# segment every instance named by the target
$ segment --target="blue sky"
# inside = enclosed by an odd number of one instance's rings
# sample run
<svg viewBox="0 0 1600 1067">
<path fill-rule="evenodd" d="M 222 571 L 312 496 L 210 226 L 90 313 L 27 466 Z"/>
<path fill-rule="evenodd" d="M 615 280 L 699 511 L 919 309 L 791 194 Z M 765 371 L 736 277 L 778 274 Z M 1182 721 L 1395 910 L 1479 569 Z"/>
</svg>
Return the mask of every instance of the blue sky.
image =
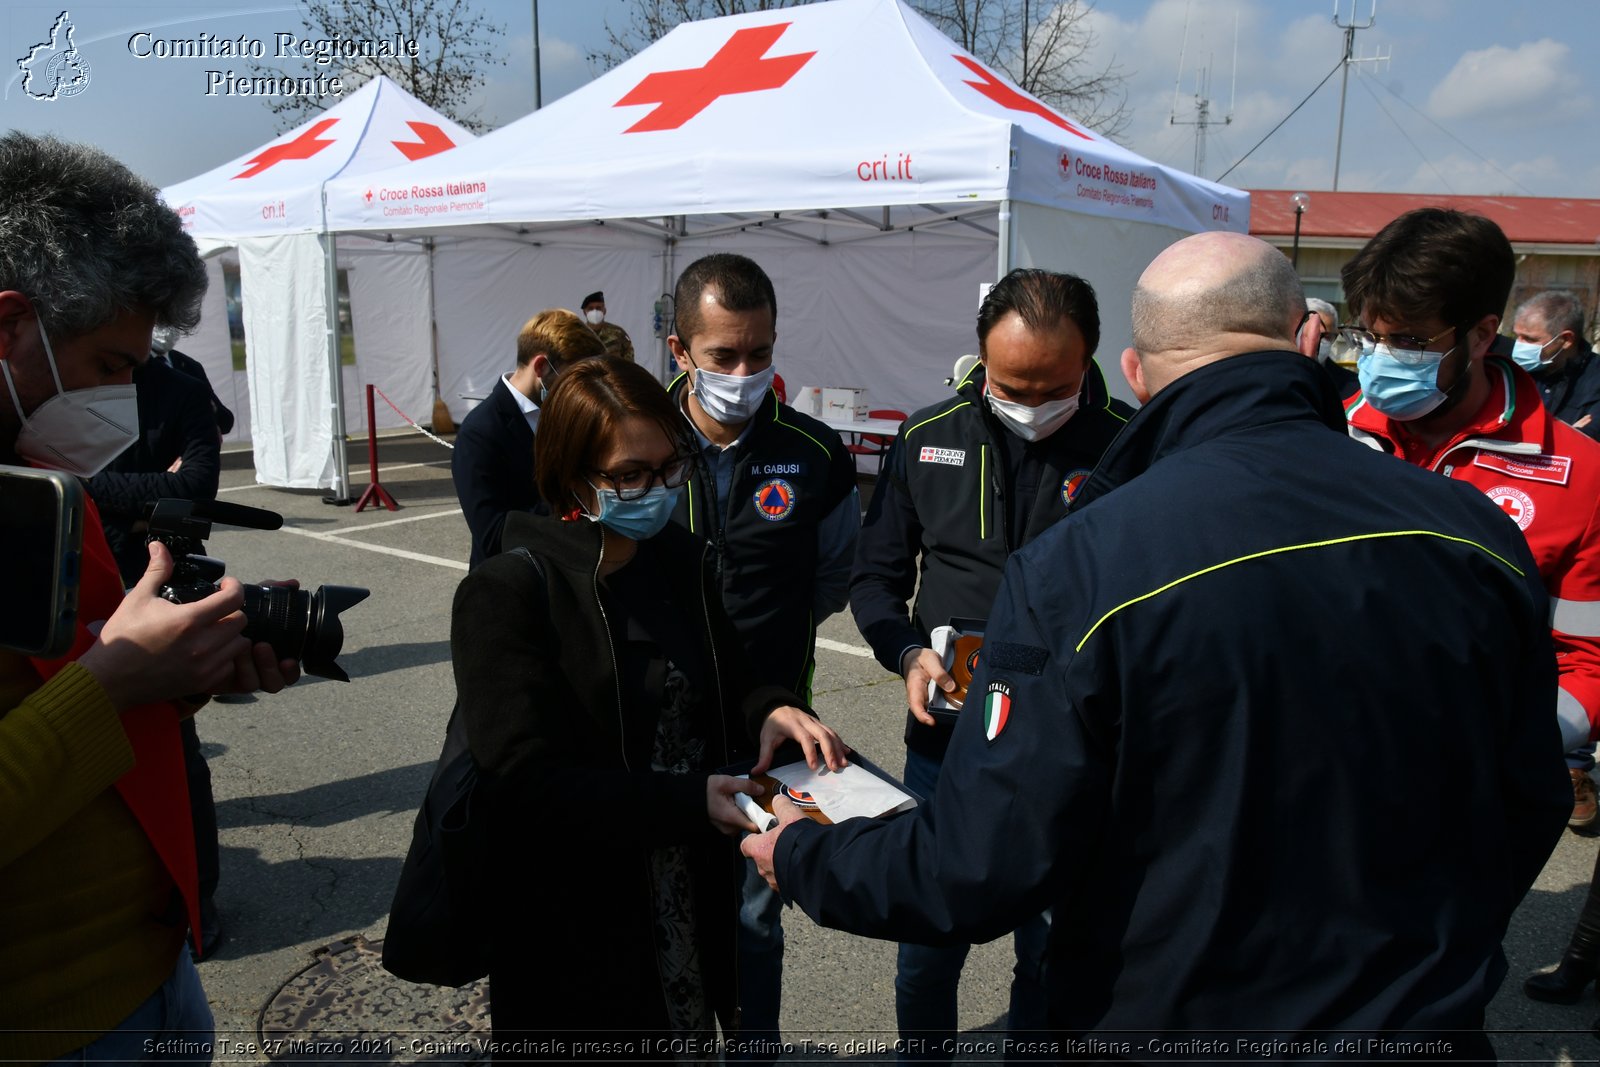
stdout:
<svg viewBox="0 0 1600 1067">
<path fill-rule="evenodd" d="M 1600 41 L 1600 4 L 1587 0 L 1523 3 L 1483 0 L 1379 0 L 1374 27 L 1357 34 L 1357 54 L 1392 56 L 1350 77 L 1339 188 L 1351 190 L 1594 197 L 1600 189 L 1600 138 L 1594 137 L 1600 63 L 1585 58 L 1584 42 Z M 90 64 L 90 82 L 79 95 L 45 103 L 23 93 L 15 61 L 48 34 L 63 5 L 9 4 L 3 16 L 4 125 L 94 143 L 161 186 L 207 171 L 275 137 L 277 121 L 255 97 L 205 96 L 207 68 L 249 73 L 244 60 L 136 59 L 127 38 L 142 30 L 160 37 L 252 37 L 270 43 L 275 32 L 304 33 L 296 4 L 68 4 L 78 49 Z M 1203 176 L 1215 179 L 1291 111 L 1338 62 L 1344 36 L 1333 24 L 1333 0 L 1099 0 L 1092 15 L 1097 63 L 1114 62 L 1125 76 L 1131 120 L 1120 138 L 1130 147 L 1160 162 L 1191 170 L 1195 153 L 1195 127 L 1173 125 L 1175 89 L 1178 121 L 1193 120 L 1197 67 L 1210 66 L 1211 117 L 1233 121 L 1208 128 Z M 1225 180 L 1241 187 L 1331 189 L 1340 79 L 1336 72 L 1319 93 Z M 547 104 L 595 75 L 584 56 L 605 43 L 605 25 L 626 22 L 630 0 L 541 0 L 540 11 L 544 97 Z M 527 0 L 480 0 L 480 8 L 506 30 L 495 45 L 504 58 L 475 104 L 477 116 L 495 126 L 519 118 L 533 107 L 531 5 Z M 1372 0 L 1358 0 L 1357 15 L 1364 21 Z M 1352 0 L 1338 0 L 1347 21 Z"/>
</svg>

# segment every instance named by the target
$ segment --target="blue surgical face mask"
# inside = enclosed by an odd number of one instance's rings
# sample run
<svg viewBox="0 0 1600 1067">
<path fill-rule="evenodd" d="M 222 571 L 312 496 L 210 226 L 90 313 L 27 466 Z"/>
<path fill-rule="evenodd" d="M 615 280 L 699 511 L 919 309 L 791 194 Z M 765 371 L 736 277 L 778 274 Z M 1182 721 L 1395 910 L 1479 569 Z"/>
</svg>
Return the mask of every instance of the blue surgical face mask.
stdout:
<svg viewBox="0 0 1600 1067">
<path fill-rule="evenodd" d="M 660 532 L 669 522 L 683 490 L 681 485 L 670 489 L 660 485 L 654 485 L 642 497 L 622 501 L 614 490 L 595 487 L 599 514 L 584 514 L 591 521 L 598 522 L 620 535 L 635 541 L 647 540 Z"/>
<path fill-rule="evenodd" d="M 1357 363 L 1357 371 L 1364 398 L 1379 412 L 1396 421 L 1407 422 L 1424 417 L 1439 407 L 1448 395 L 1438 388 L 1437 380 L 1440 364 L 1455 348 L 1442 352 L 1396 352 L 1387 344 L 1363 344 Z"/>
<path fill-rule="evenodd" d="M 541 409 L 547 402 L 550 389 L 552 388 L 557 376 L 558 371 L 552 360 L 550 374 L 541 378 L 539 390 L 540 391 L 539 402 Z"/>
<path fill-rule="evenodd" d="M 1547 356 L 1545 350 L 1557 338 L 1552 338 L 1542 345 L 1537 345 L 1531 342 L 1516 340 L 1512 349 L 1512 358 L 1518 366 L 1527 371 L 1535 373 L 1545 368 L 1553 357 L 1554 353 Z"/>
</svg>

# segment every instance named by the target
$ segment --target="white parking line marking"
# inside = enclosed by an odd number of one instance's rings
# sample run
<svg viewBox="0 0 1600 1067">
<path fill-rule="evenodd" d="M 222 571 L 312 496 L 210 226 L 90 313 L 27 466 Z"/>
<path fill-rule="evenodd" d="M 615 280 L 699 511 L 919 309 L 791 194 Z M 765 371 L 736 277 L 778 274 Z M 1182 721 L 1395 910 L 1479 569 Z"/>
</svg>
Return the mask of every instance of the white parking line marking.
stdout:
<svg viewBox="0 0 1600 1067">
<path fill-rule="evenodd" d="M 391 547 L 346 540 L 333 534 L 309 530 L 286 525 L 282 529 L 288 532 L 325 542 L 410 560 L 432 564 L 464 572 L 468 570 L 468 563 Z"/>
<path fill-rule="evenodd" d="M 392 471 L 420 467 L 430 467 L 449 466 L 450 461 L 445 460 L 441 461 L 417 462 L 382 466 L 380 474 Z M 218 494 L 244 491 L 254 489 L 269 489 L 275 487 L 257 483 L 250 483 L 245 485 L 222 488 L 218 490 Z"/>
<path fill-rule="evenodd" d="M 816 643 L 817 647 L 864 658 L 874 658 L 873 652 L 867 647 L 849 644 L 818 636 Z"/>
<path fill-rule="evenodd" d="M 344 539 L 342 535 L 396 523 L 459 513 L 459 508 L 399 519 L 366 527 L 358 527 L 335 532 L 314 531 L 287 525 L 283 527 L 284 531 L 321 541 L 463 571 L 468 570 L 468 563 L 397 548 Z M 864 658 L 874 658 L 871 649 L 818 636 L 816 642 L 817 648 Z"/>
<path fill-rule="evenodd" d="M 334 537 L 360 533 L 370 530 L 428 519 L 462 514 L 462 508 L 449 509 L 412 515 L 385 521 L 349 527 L 339 530 L 327 532 L 327 536 Z"/>
</svg>

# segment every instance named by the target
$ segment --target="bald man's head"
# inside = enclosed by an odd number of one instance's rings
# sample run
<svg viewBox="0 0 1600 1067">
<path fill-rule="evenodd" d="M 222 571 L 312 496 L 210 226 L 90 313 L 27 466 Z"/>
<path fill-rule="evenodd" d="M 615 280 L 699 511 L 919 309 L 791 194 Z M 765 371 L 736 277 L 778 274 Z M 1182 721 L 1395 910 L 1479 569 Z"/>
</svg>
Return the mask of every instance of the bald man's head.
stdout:
<svg viewBox="0 0 1600 1067">
<path fill-rule="evenodd" d="M 1183 239 L 1163 251 L 1141 275 L 1132 302 L 1133 344 L 1150 394 L 1185 372 L 1220 358 L 1253 350 L 1295 347 L 1294 333 L 1305 312 L 1304 291 L 1290 262 L 1280 251 L 1257 239 L 1238 233 L 1206 232 Z"/>
</svg>

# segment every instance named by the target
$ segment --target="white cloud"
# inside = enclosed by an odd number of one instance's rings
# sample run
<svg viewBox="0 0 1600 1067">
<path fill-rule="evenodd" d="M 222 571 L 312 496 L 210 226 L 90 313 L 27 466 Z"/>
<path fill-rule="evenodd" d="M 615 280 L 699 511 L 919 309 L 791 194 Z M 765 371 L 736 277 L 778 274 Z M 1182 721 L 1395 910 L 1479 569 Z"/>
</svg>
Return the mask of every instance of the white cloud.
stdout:
<svg viewBox="0 0 1600 1067">
<path fill-rule="evenodd" d="M 1403 192 L 1447 193 L 1462 195 L 1510 196 L 1560 196 L 1568 178 L 1558 160 L 1549 154 L 1521 159 L 1500 160 L 1493 164 L 1483 159 L 1457 153 L 1429 160 L 1431 164 L 1419 162 L 1409 175 L 1392 180 L 1388 191 Z"/>
<path fill-rule="evenodd" d="M 1511 48 L 1499 45 L 1465 53 L 1429 96 L 1426 109 L 1437 119 L 1444 120 L 1515 116 L 1533 118 L 1542 110 L 1570 114 L 1580 82 L 1577 76 L 1567 69 L 1572 53 L 1568 45 L 1546 38 Z M 1586 108 L 1587 99 L 1575 101 Z"/>
<path fill-rule="evenodd" d="M 508 39 L 500 53 L 506 60 L 505 66 L 488 68 L 485 82 L 474 102 L 476 117 L 497 128 L 523 117 L 533 110 L 532 42 L 531 32 Z M 587 83 L 589 78 L 582 49 L 571 42 L 544 32 L 541 36 L 540 71 L 542 103 L 546 105 Z"/>
</svg>

